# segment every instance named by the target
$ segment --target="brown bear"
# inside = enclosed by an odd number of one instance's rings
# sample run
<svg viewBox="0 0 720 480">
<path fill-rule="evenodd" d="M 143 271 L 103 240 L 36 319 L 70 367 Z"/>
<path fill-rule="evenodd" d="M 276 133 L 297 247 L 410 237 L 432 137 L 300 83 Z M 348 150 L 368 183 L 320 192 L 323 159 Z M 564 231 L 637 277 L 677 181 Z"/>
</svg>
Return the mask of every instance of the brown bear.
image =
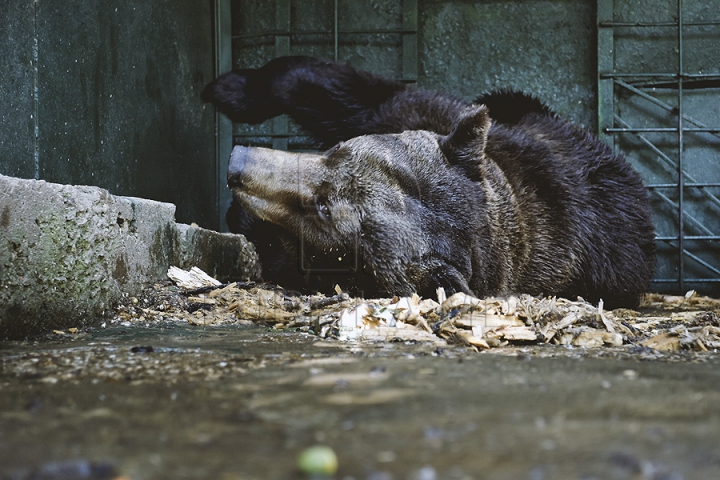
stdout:
<svg viewBox="0 0 720 480">
<path fill-rule="evenodd" d="M 263 262 L 273 264 L 269 280 L 285 285 L 300 277 L 306 290 L 327 289 L 336 282 L 366 295 L 432 295 L 436 288 L 482 296 L 521 293 L 584 298 L 594 302 L 603 299 L 608 307 L 635 305 L 647 286 L 655 265 L 654 233 L 646 190 L 637 172 L 595 137 L 567 123 L 535 99 L 519 93 L 503 92 L 484 96 L 476 105 L 446 95 L 420 90 L 335 63 L 302 57 L 283 57 L 259 69 L 232 72 L 207 86 L 202 96 L 236 121 L 255 122 L 286 112 L 324 145 L 335 145 L 323 154 L 293 153 L 238 146 L 233 150 L 227 175 L 236 203 L 230 214 L 242 219 L 235 227 L 257 243 Z M 301 272 L 295 278 L 285 273 L 292 269 Z"/>
</svg>

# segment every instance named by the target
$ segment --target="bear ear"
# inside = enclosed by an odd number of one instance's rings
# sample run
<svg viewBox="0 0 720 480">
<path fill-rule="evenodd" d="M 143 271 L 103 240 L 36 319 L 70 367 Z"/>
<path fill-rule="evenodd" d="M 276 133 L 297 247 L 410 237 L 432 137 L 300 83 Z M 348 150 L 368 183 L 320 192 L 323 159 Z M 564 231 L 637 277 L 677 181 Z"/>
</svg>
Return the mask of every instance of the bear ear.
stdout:
<svg viewBox="0 0 720 480">
<path fill-rule="evenodd" d="M 441 150 L 450 164 L 459 166 L 465 169 L 469 177 L 474 179 L 480 175 L 477 166 L 484 153 L 487 136 L 491 123 L 487 107 L 483 105 L 472 105 L 465 108 L 461 113 L 459 119 L 452 132 L 438 141 Z"/>
</svg>

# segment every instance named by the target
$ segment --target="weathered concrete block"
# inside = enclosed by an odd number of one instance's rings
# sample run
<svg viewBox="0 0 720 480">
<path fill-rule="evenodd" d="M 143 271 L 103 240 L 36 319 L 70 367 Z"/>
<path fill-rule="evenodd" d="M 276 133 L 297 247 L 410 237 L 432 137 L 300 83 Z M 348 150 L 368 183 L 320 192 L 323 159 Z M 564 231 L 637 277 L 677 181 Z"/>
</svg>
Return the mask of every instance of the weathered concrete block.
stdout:
<svg viewBox="0 0 720 480">
<path fill-rule="evenodd" d="M 261 278 L 261 266 L 253 245 L 247 241 L 243 235 L 216 232 L 202 228 L 183 224 L 176 224 L 179 246 L 172 264 L 181 268 L 186 269 L 196 266 L 212 276 L 222 281 L 233 280 L 256 280 Z"/>
<path fill-rule="evenodd" d="M 98 187 L 58 185 L 42 181 L 19 179 L 0 175 L 0 338 L 16 338 L 51 329 L 82 325 L 104 314 L 124 292 L 135 294 L 150 283 L 165 278 L 168 267 L 174 265 L 186 268 L 195 265 L 220 278 L 259 279 L 260 269 L 255 249 L 241 235 L 221 234 L 200 228 L 176 224 L 174 220 L 175 205 L 136 198 L 114 196 Z"/>
</svg>

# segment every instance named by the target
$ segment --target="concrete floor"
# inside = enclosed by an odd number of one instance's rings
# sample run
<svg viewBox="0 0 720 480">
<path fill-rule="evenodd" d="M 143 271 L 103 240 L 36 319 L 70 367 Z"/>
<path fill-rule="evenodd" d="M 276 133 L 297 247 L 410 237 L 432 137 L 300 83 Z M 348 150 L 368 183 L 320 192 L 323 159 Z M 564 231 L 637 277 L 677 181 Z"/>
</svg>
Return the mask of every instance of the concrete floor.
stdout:
<svg viewBox="0 0 720 480">
<path fill-rule="evenodd" d="M 398 343 L 354 344 L 320 340 L 308 334 L 275 332 L 258 327 L 195 327 L 174 323 L 147 326 L 111 326 L 33 343 L 7 342 L 0 344 L 0 479 L 122 478 L 127 479 L 303 479 L 296 466 L 298 454 L 309 445 L 330 445 L 340 459 L 336 479 L 388 480 L 393 479 L 720 479 L 720 361 L 716 354 L 685 356 L 613 355 L 610 351 L 548 346 L 520 347 L 477 353 L 464 348 Z"/>
</svg>

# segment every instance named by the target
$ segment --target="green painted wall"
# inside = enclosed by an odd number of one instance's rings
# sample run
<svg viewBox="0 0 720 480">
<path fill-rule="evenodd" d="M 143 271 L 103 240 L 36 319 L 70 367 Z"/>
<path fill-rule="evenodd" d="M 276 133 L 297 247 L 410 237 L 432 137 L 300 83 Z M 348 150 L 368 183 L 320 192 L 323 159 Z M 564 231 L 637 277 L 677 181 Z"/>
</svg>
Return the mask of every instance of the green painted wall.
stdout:
<svg viewBox="0 0 720 480">
<path fill-rule="evenodd" d="M 449 92 L 471 100 L 490 89 L 513 88 L 534 94 L 557 111 L 577 123 L 595 130 L 597 123 L 595 2 L 572 0 L 441 1 L 435 0 L 417 0 L 417 9 L 417 63 L 418 67 L 417 84 L 424 88 Z M 332 59 L 334 55 L 334 0 L 233 0 L 233 59 L 235 68 L 257 67 L 286 51 L 291 54 L 316 56 Z M 338 28 L 340 32 L 337 52 L 338 60 L 397 79 L 403 79 L 403 39 L 400 33 L 367 34 L 343 33 L 352 30 L 403 29 L 403 4 L 408 0 L 338 0 Z M 236 129 L 237 134 L 255 133 L 273 130 L 270 126 Z M 294 32 L 328 32 L 312 34 L 272 35 L 267 32 L 288 31 Z M 281 15 L 288 8 L 289 16 Z"/>
<path fill-rule="evenodd" d="M 20 2 L 4 2 L 6 6 L 5 15 L 0 17 L 0 71 L 2 75 L 0 83 L 0 173 L 27 178 L 35 177 L 34 136 L 34 103 L 33 98 L 34 84 L 33 61 L 34 33 L 34 8 L 31 0 L 25 0 Z"/>
<path fill-rule="evenodd" d="M 469 99 L 475 98 L 480 92 L 502 88 L 510 88 L 534 94 L 556 111 L 575 122 L 594 129 L 596 124 L 596 53 L 595 2 L 572 0 L 525 0 L 521 1 L 420 1 L 420 84 L 428 88 L 450 91 Z"/>
<path fill-rule="evenodd" d="M 3 76 L 0 102 L 4 105 L 0 127 L 0 173 L 27 178 L 38 178 L 53 182 L 102 186 L 115 194 L 137 196 L 176 203 L 178 220 L 216 228 L 218 224 L 214 129 L 214 112 L 199 100 L 199 91 L 213 76 L 213 22 L 211 2 L 187 0 L 156 0 L 35 2 L 24 0 L 11 3 L 10 12 L 0 19 L 0 69 L 11 74 Z"/>
</svg>

